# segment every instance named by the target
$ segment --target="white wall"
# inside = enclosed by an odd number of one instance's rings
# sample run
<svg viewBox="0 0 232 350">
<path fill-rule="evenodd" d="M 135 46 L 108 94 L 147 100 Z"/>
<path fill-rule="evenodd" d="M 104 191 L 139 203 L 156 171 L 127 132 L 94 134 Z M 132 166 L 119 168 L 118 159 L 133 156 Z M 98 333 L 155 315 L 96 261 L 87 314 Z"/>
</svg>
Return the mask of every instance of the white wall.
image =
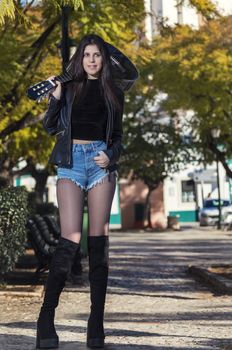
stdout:
<svg viewBox="0 0 232 350">
<path fill-rule="evenodd" d="M 196 204 L 193 200 L 193 202 L 182 202 L 182 198 L 181 181 L 189 180 L 193 179 L 192 178 L 189 174 L 193 173 L 194 169 L 194 167 L 190 165 L 187 169 L 174 174 L 164 180 L 164 202 L 165 214 L 168 215 L 169 211 L 191 211 L 196 210 Z"/>
<path fill-rule="evenodd" d="M 168 19 L 167 24 L 172 25 L 178 23 L 178 13 L 176 5 L 176 0 L 144 0 L 146 12 L 150 13 L 150 11 L 153 15 L 148 14 L 145 20 L 146 35 L 149 41 L 151 41 L 153 36 L 157 34 L 158 32 L 156 24 L 156 17 L 163 17 Z M 182 9 L 183 15 L 183 24 L 188 24 L 195 28 L 198 28 L 200 19 L 198 14 L 194 8 L 186 5 L 184 5 Z M 232 0 L 213 0 L 217 7 L 220 12 L 224 15 L 228 15 L 232 14 Z"/>
<path fill-rule="evenodd" d="M 203 200 L 207 197 L 210 192 L 210 198 L 218 198 L 218 194 L 216 172 L 216 164 L 211 165 L 213 166 L 208 166 L 206 170 L 202 170 L 202 172 L 197 173 L 197 169 L 194 165 L 189 165 L 187 169 L 180 172 L 176 173 L 165 179 L 164 186 L 164 201 L 165 213 L 167 216 L 169 211 L 188 211 L 195 210 L 198 204 L 202 208 Z M 195 182 L 196 190 L 196 199 L 197 203 L 193 202 L 182 202 L 182 198 L 181 181 L 186 180 L 191 180 L 192 178 Z M 220 190 L 222 199 L 230 199 L 229 188 L 229 184 L 227 181 L 225 171 L 222 165 L 220 163 L 219 165 Z"/>
<path fill-rule="evenodd" d="M 57 202 L 56 189 L 56 185 L 57 177 L 55 176 L 49 176 L 47 180 L 46 188 L 47 186 L 48 188 L 48 202 L 52 202 L 53 203 L 57 206 Z"/>
<path fill-rule="evenodd" d="M 214 0 L 214 3 L 217 4 L 217 8 L 219 9 L 220 13 L 222 13 L 224 15 L 231 15 L 232 13 L 232 0 L 218 0 L 216 1 Z"/>
</svg>

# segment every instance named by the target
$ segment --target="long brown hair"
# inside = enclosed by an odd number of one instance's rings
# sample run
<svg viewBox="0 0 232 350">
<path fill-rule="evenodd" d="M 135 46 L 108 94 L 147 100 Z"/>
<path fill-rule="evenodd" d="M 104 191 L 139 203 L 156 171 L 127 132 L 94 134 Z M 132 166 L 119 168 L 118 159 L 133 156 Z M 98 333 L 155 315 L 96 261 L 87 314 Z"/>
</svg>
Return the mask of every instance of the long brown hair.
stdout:
<svg viewBox="0 0 232 350">
<path fill-rule="evenodd" d="M 76 51 L 72 57 L 68 65 L 68 71 L 70 71 L 73 76 L 74 81 L 73 86 L 75 90 L 75 94 L 77 98 L 81 96 L 82 93 L 85 89 L 87 82 L 87 74 L 83 67 L 83 60 L 85 47 L 88 45 L 96 45 L 101 53 L 102 57 L 102 68 L 99 76 L 100 84 L 101 91 L 103 95 L 106 102 L 110 104 L 113 109 L 120 110 L 122 107 L 119 102 L 116 91 L 117 89 L 113 79 L 112 66 L 110 61 L 110 57 L 106 42 L 99 36 L 95 34 L 86 35 L 82 38 Z"/>
</svg>

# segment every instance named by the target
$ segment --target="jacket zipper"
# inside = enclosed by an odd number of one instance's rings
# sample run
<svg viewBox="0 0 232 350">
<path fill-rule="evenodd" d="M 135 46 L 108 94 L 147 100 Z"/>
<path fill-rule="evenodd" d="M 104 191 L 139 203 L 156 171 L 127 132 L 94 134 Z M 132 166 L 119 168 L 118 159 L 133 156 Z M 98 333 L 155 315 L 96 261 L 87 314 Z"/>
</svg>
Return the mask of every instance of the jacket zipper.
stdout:
<svg viewBox="0 0 232 350">
<path fill-rule="evenodd" d="M 67 130 L 68 134 L 69 146 L 68 144 L 69 150 L 69 152 L 67 152 L 67 162 L 69 166 L 71 163 L 71 142 L 72 144 L 71 137 L 71 109 L 70 107 L 70 112 L 68 118 L 69 118 L 68 123 Z M 71 105 L 72 107 L 75 98 L 75 94 L 74 93 L 72 97 Z"/>
<path fill-rule="evenodd" d="M 107 100 L 107 105 L 108 113 L 109 113 L 107 126 L 108 126 L 106 135 L 106 139 L 107 147 L 108 147 L 110 132 L 111 126 L 112 116 L 113 118 L 112 113 L 111 107 L 108 101 Z"/>
</svg>

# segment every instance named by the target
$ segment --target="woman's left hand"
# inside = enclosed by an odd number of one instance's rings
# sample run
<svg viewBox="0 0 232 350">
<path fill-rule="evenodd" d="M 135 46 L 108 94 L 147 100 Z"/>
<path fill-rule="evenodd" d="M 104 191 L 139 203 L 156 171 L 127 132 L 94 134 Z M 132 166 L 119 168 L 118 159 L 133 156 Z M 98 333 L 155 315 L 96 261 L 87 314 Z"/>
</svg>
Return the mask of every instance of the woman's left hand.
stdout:
<svg viewBox="0 0 232 350">
<path fill-rule="evenodd" d="M 99 155 L 94 157 L 94 159 L 97 165 L 101 167 L 102 168 L 103 168 L 107 167 L 110 161 L 108 157 L 103 151 L 99 151 Z"/>
</svg>

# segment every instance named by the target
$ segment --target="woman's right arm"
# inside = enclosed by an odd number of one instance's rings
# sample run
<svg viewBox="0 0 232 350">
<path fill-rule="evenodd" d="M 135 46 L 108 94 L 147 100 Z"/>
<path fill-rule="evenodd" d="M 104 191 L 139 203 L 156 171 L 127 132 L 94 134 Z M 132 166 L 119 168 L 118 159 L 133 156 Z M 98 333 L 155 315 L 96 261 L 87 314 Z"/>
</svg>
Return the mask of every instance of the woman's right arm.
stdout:
<svg viewBox="0 0 232 350">
<path fill-rule="evenodd" d="M 48 108 L 46 112 L 42 123 L 45 130 L 51 135 L 52 135 L 56 134 L 57 130 L 59 115 L 62 103 L 61 100 L 61 92 L 62 94 L 61 87 L 61 83 L 57 81 L 56 82 L 57 85 L 50 96 Z M 49 80 L 50 79 L 54 79 L 54 77 L 51 77 L 47 79 Z"/>
</svg>

